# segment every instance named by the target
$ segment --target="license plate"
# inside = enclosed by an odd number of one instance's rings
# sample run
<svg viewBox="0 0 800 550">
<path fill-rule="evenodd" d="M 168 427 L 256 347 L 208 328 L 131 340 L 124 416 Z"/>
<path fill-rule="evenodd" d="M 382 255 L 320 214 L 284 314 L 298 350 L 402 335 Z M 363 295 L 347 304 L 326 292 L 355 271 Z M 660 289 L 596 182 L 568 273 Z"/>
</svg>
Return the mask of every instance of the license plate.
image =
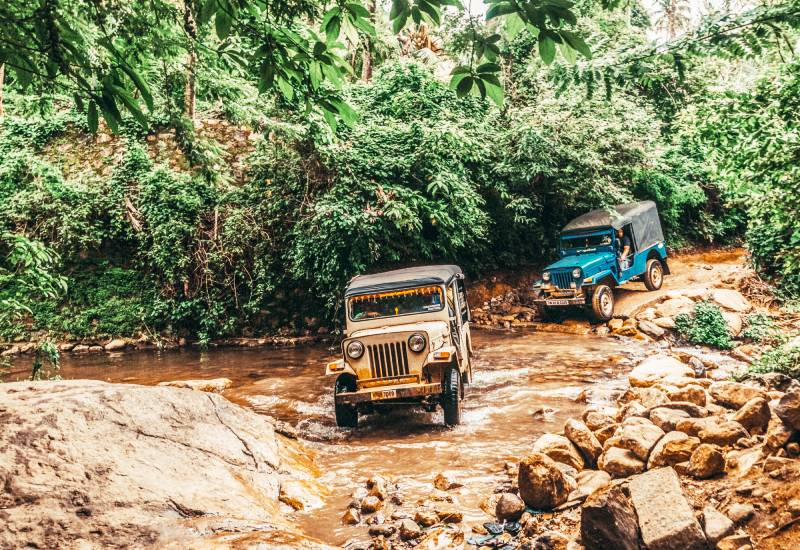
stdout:
<svg viewBox="0 0 800 550">
<path fill-rule="evenodd" d="M 383 391 L 379 391 L 371 392 L 371 396 L 372 400 L 380 400 L 396 398 L 397 396 L 397 390 L 385 390 Z"/>
<path fill-rule="evenodd" d="M 546 305 L 569 305 L 569 300 L 563 299 L 550 299 L 546 300 Z"/>
</svg>

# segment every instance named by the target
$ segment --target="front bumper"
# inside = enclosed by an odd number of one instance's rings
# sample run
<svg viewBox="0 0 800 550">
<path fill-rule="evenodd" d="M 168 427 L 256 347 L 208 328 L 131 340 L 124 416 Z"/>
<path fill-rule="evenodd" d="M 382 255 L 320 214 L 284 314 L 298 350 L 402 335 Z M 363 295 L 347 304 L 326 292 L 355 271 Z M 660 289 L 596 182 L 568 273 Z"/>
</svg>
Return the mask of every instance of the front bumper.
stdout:
<svg viewBox="0 0 800 550">
<path fill-rule="evenodd" d="M 431 384 L 410 384 L 368 388 L 352 392 L 347 392 L 335 394 L 335 404 L 356 404 L 365 402 L 384 401 L 389 402 L 423 398 L 430 395 L 441 394 L 442 389 L 440 383 L 435 383 Z"/>
<path fill-rule="evenodd" d="M 536 289 L 537 291 L 533 301 L 535 305 L 540 306 L 556 307 L 561 306 L 585 305 L 586 301 L 585 295 L 581 289 L 564 289 L 552 288 L 547 290 L 541 289 Z"/>
</svg>

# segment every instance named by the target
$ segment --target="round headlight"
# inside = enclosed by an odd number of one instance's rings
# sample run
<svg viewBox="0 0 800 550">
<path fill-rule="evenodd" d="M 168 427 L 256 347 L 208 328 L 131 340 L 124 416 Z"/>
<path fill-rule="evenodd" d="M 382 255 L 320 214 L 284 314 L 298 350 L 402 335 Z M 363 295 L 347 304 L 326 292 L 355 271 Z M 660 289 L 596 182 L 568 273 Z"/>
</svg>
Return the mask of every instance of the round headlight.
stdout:
<svg viewBox="0 0 800 550">
<path fill-rule="evenodd" d="M 545 281 L 549 281 L 550 279 L 550 274 L 549 272 L 546 272 L 542 273 L 542 280 Z"/>
<path fill-rule="evenodd" d="M 410 349 L 414 352 L 420 352 L 424 350 L 427 344 L 426 339 L 424 335 L 420 333 L 415 333 L 409 337 L 408 344 Z"/>
<path fill-rule="evenodd" d="M 346 349 L 347 355 L 352 359 L 358 359 L 363 355 L 364 351 L 364 347 L 362 343 L 357 340 L 353 340 L 348 343 Z"/>
<path fill-rule="evenodd" d="M 579 268 L 575 268 L 572 272 L 572 276 L 577 279 L 581 277 L 581 269 Z"/>
</svg>

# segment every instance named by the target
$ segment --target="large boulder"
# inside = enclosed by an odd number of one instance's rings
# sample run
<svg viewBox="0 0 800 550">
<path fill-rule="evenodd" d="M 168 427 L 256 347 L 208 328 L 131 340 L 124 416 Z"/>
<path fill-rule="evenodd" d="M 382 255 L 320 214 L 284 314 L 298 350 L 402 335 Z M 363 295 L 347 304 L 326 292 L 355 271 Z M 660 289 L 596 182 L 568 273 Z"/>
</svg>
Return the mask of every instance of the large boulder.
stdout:
<svg viewBox="0 0 800 550">
<path fill-rule="evenodd" d="M 632 503 L 636 512 L 642 540 L 648 550 L 703 550 L 707 547 L 703 532 L 694 516 L 694 512 L 683 494 L 678 476 L 672 468 L 666 467 L 652 470 L 629 479 L 628 488 Z"/>
<path fill-rule="evenodd" d="M 582 416 L 584 422 L 588 428 L 594 432 L 604 427 L 615 423 L 614 419 L 602 412 L 588 409 Z"/>
<path fill-rule="evenodd" d="M 751 310 L 752 306 L 748 300 L 738 291 L 730 289 L 714 289 L 711 293 L 711 300 L 724 309 L 739 313 L 745 313 Z"/>
<path fill-rule="evenodd" d="M 578 448 L 582 455 L 587 466 L 592 467 L 596 464 L 597 459 L 604 449 L 595 435 L 584 423 L 574 419 L 570 419 L 565 423 L 564 430 L 565 436 Z"/>
<path fill-rule="evenodd" d="M 677 431 L 671 431 L 661 438 L 651 452 L 647 465 L 648 469 L 652 469 L 665 466 L 672 466 L 689 460 L 693 452 L 700 443 L 699 439 Z"/>
<path fill-rule="evenodd" d="M 610 483 L 612 478 L 607 472 L 600 470 L 583 470 L 577 474 L 575 479 L 578 487 L 570 493 L 568 501 L 578 501 L 583 500 L 598 489 Z"/>
<path fill-rule="evenodd" d="M 721 381 L 713 384 L 707 389 L 716 402 L 726 407 L 737 409 L 743 406 L 749 401 L 757 397 L 768 398 L 766 392 L 759 388 L 737 382 L 727 381 Z"/>
<path fill-rule="evenodd" d="M 767 400 L 761 397 L 756 397 L 746 403 L 733 415 L 732 420 L 737 422 L 743 426 L 750 434 L 759 434 L 763 433 L 767 430 L 771 416 L 769 405 Z"/>
<path fill-rule="evenodd" d="M 587 498 L 581 509 L 581 541 L 587 550 L 638 550 L 638 530 L 636 513 L 620 485 L 609 485 L 604 489 L 596 491 Z"/>
<path fill-rule="evenodd" d="M 682 387 L 675 388 L 667 393 L 670 400 L 675 401 L 689 402 L 697 405 L 701 407 L 705 407 L 707 403 L 707 395 L 704 388 L 697 384 L 689 384 Z"/>
<path fill-rule="evenodd" d="M 604 444 L 605 449 L 616 447 L 630 450 L 640 461 L 647 461 L 651 450 L 664 434 L 663 430 L 649 421 L 633 424 L 623 424 L 617 431 L 614 436 L 607 440 Z"/>
<path fill-rule="evenodd" d="M 656 355 L 645 360 L 634 368 L 629 374 L 628 377 L 630 384 L 635 387 L 648 387 L 671 378 L 690 377 L 694 376 L 694 371 L 689 367 L 673 357 L 665 355 Z"/>
<path fill-rule="evenodd" d="M 639 458 L 630 450 L 616 447 L 610 447 L 598 458 L 598 468 L 606 472 L 613 478 L 624 478 L 644 471 L 646 466 L 645 462 Z"/>
<path fill-rule="evenodd" d="M 638 324 L 638 330 L 643 333 L 656 339 L 658 339 L 664 336 L 666 332 L 665 329 L 657 325 L 653 322 L 648 320 L 641 320 Z"/>
<path fill-rule="evenodd" d="M 227 544 L 235 545 L 240 536 L 250 544 L 282 535 L 297 541 L 297 528 L 280 514 L 279 491 L 291 479 L 301 479 L 319 495 L 322 489 L 310 474 L 296 465 L 308 463 L 295 442 L 280 442 L 268 420 L 215 394 L 183 390 L 170 387 L 154 387 L 76 380 L 71 381 L 0 384 L 0 500 L 3 519 L 0 523 L 0 548 L 205 547 L 222 531 L 233 533 Z"/>
<path fill-rule="evenodd" d="M 656 308 L 656 318 L 662 318 L 666 317 L 673 318 L 680 314 L 689 313 L 694 309 L 694 302 L 690 299 L 681 296 L 681 297 L 670 298 L 659 304 Z"/>
<path fill-rule="evenodd" d="M 566 502 L 571 489 L 570 484 L 555 462 L 545 454 L 534 452 L 520 463 L 518 477 L 518 486 L 520 496 L 528 507 L 535 509 L 552 509 Z"/>
<path fill-rule="evenodd" d="M 717 423 L 708 423 L 696 436 L 704 443 L 722 446 L 731 446 L 741 439 L 749 437 L 747 430 L 740 423 L 732 421 L 724 421 Z"/>
<path fill-rule="evenodd" d="M 653 423 L 665 432 L 669 432 L 675 430 L 676 425 L 679 421 L 691 417 L 688 413 L 682 410 L 662 407 L 658 407 L 650 411 L 649 418 Z"/>
<path fill-rule="evenodd" d="M 567 465 L 579 471 L 584 468 L 584 460 L 578 448 L 566 437 L 555 434 L 546 433 L 539 437 L 534 444 L 533 451 L 544 454 L 556 461 Z"/>
<path fill-rule="evenodd" d="M 775 409 L 776 413 L 781 420 L 796 430 L 800 430 L 800 389 L 795 388 L 787 392 L 780 399 Z"/>
</svg>

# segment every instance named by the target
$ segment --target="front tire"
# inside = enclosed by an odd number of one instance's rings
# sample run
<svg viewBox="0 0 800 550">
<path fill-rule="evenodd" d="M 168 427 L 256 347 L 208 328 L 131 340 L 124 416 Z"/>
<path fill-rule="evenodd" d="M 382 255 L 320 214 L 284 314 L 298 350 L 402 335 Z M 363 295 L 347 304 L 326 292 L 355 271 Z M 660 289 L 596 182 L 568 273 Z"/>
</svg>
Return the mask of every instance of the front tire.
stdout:
<svg viewBox="0 0 800 550">
<path fill-rule="evenodd" d="M 663 266 L 660 260 L 654 258 L 647 261 L 644 277 L 644 284 L 649 291 L 659 290 L 663 283 Z"/>
<path fill-rule="evenodd" d="M 593 313 L 596 319 L 604 322 L 609 320 L 613 317 L 614 305 L 614 297 L 612 289 L 606 285 L 598 285 L 594 290 L 592 297 L 592 307 Z"/>
<path fill-rule="evenodd" d="M 336 423 L 338 427 L 356 428 L 358 423 L 358 412 L 356 406 L 347 404 L 335 404 L 335 413 Z M 334 393 L 337 394 L 344 392 L 351 392 L 356 391 L 356 381 L 354 377 L 350 375 L 341 375 L 336 379 Z"/>
<path fill-rule="evenodd" d="M 461 373 L 457 367 L 451 367 L 446 371 L 444 375 L 442 397 L 442 405 L 444 413 L 444 422 L 446 426 L 452 426 L 459 425 L 461 421 L 461 402 L 460 397 Z"/>
</svg>

